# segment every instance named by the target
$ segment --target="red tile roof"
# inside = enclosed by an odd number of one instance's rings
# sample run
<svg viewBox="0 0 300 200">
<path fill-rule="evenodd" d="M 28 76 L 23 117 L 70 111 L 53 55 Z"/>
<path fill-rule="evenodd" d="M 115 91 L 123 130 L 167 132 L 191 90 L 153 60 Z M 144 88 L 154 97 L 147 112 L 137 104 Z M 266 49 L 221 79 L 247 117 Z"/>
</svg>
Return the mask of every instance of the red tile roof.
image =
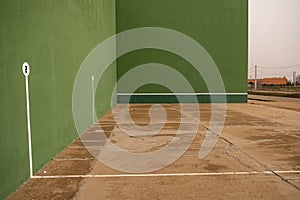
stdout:
<svg viewBox="0 0 300 200">
<path fill-rule="evenodd" d="M 285 78 L 265 78 L 261 79 L 257 79 L 257 84 L 262 85 L 286 85 L 287 83 L 287 79 Z M 255 83 L 255 79 L 248 79 L 248 84 L 251 83 L 255 84 L 253 83 Z"/>
</svg>

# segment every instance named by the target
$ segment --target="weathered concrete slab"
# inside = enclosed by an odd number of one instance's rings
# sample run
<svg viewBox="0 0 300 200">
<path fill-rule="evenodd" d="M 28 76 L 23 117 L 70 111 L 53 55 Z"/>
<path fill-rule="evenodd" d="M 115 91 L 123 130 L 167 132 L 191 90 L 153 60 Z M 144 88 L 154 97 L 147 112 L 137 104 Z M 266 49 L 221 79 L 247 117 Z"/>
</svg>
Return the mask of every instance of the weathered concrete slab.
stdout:
<svg viewBox="0 0 300 200">
<path fill-rule="evenodd" d="M 167 104 L 160 107 L 155 106 L 151 108 L 151 104 L 118 105 L 100 119 L 98 123 L 92 126 L 82 135 L 37 173 L 37 177 L 29 181 L 9 198 L 12 199 L 64 199 L 200 199 L 300 199 L 300 123 L 299 103 L 292 102 L 287 106 L 279 104 L 283 102 L 267 102 L 259 103 L 252 101 L 248 104 L 226 104 L 227 110 L 224 118 L 224 112 L 218 112 L 211 122 L 211 116 L 212 104 L 188 105 Z M 116 170 L 98 161 L 97 158 L 108 140 L 114 145 L 106 150 L 107 155 L 114 159 L 118 159 L 115 147 L 120 148 L 129 152 L 139 154 L 154 152 L 162 149 L 170 155 L 180 152 L 184 146 L 192 138 L 190 144 L 179 158 L 166 167 L 152 172 L 136 176 L 125 171 Z M 221 128 L 222 132 L 218 141 L 210 153 L 206 157 L 199 159 L 199 153 L 203 140 L 210 134 L 214 134 L 209 131 L 213 127 Z M 183 141 L 175 145 L 169 147 L 170 141 Z M 152 162 L 144 159 L 143 163 L 146 168 Z M 195 109 L 196 106 L 200 109 L 200 117 Z M 136 162 L 128 158 L 128 163 Z M 181 113 L 180 108 L 184 108 L 185 112 Z M 190 121 L 182 123 L 185 119 L 189 119 Z M 124 113 L 128 107 L 129 113 Z M 161 113 L 161 108 L 167 109 Z"/>
</svg>

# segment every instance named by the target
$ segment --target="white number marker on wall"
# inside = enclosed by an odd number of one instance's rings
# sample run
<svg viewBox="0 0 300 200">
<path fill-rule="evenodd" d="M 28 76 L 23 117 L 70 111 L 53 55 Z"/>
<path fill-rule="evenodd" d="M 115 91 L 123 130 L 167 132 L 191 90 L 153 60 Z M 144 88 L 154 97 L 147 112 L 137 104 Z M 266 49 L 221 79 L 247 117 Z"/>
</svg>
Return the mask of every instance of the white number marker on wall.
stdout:
<svg viewBox="0 0 300 200">
<path fill-rule="evenodd" d="M 27 118 L 28 136 L 28 147 L 29 155 L 30 173 L 30 177 L 31 179 L 33 175 L 32 158 L 32 150 L 31 137 L 31 133 L 30 116 L 29 98 L 28 77 L 30 73 L 30 68 L 28 63 L 26 62 L 24 62 L 22 66 L 22 70 L 25 77 L 26 96 Z"/>
</svg>

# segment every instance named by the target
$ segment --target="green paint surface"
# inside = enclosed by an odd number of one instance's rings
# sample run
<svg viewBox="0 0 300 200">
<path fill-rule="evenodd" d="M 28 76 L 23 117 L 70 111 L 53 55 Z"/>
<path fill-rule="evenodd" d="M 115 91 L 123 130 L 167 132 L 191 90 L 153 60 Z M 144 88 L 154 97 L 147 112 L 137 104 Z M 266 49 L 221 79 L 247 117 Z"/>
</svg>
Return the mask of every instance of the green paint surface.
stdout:
<svg viewBox="0 0 300 200">
<path fill-rule="evenodd" d="M 185 34 L 192 38 L 205 48 L 216 64 L 222 76 L 225 87 L 227 93 L 247 93 L 247 87 L 248 31 L 248 0 L 117 0 L 116 5 L 117 33 L 135 28 L 144 27 L 161 27 L 175 30 Z M 205 93 L 209 92 L 203 78 L 197 72 L 192 65 L 182 58 L 172 53 L 154 49 L 144 49 L 131 52 L 119 58 L 117 64 L 117 75 L 118 79 L 128 71 L 138 65 L 146 63 L 161 63 L 172 67 L 181 73 L 191 84 L 195 92 Z M 157 85 L 141 87 L 138 92 L 147 93 L 168 92 L 168 90 Z M 133 92 L 124 89 L 117 92 L 121 93 Z"/>
<path fill-rule="evenodd" d="M 29 78 L 33 157 L 34 173 L 39 169 L 78 136 L 74 124 L 72 114 L 72 97 L 73 83 L 78 69 L 83 60 L 92 49 L 100 42 L 115 33 L 115 2 L 111 0 L 25 0 L 0 0 L 0 7 L 0 108 L 1 112 L 0 135 L 0 200 L 7 196 L 28 179 L 29 175 L 29 168 L 26 113 L 25 90 L 25 79 L 21 70 L 22 63 L 26 61 L 30 63 L 31 71 Z M 101 89 L 103 93 L 108 94 L 115 82 L 115 67 L 111 67 L 101 81 L 107 85 Z M 98 117 L 109 109 L 110 99 L 108 95 L 95 105 Z M 98 92 L 96 102 L 99 98 Z"/>
<path fill-rule="evenodd" d="M 22 63 L 26 61 L 30 63 L 31 71 L 29 78 L 32 136 L 33 164 L 35 173 L 52 158 L 78 136 L 74 124 L 72 114 L 72 97 L 73 85 L 77 71 L 84 59 L 93 48 L 102 41 L 115 33 L 138 27 L 161 27 L 173 29 L 182 32 L 199 42 L 207 51 L 216 63 L 223 78 L 227 93 L 247 92 L 247 0 L 116 0 L 80 0 L 0 0 L 0 107 L 1 111 L 0 136 L 0 200 L 6 197 L 29 178 L 29 167 L 25 93 L 25 79 L 21 70 Z M 136 65 L 153 62 L 161 63 L 172 67 L 177 70 L 188 79 L 196 92 L 208 92 L 204 80 L 187 61 L 174 54 L 160 50 L 146 49 L 129 53 L 119 58 L 117 64 L 113 63 L 106 71 L 97 88 L 96 99 L 96 111 L 99 117 L 110 108 L 112 90 L 117 79 Z M 171 92 L 166 88 L 156 84 L 141 86 L 137 92 Z M 133 100 L 138 102 L 147 101 L 160 101 L 159 97 L 139 97 Z M 234 97 L 235 102 L 244 102 L 244 97 Z"/>
</svg>

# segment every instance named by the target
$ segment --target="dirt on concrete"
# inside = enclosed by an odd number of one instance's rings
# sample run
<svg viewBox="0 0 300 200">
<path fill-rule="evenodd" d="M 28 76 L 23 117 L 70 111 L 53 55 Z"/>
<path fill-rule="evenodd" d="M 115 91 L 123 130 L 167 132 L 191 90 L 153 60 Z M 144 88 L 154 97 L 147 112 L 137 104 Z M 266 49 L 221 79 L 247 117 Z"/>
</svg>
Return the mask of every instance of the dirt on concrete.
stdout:
<svg viewBox="0 0 300 200">
<path fill-rule="evenodd" d="M 24 184 L 26 185 L 21 186 L 18 190 L 9 197 L 7 198 L 10 200 L 23 200 L 21 199 L 30 200 L 53 199 L 53 200 L 70 199 L 72 199 L 78 190 L 79 188 L 80 182 L 83 178 L 68 178 L 62 179 L 59 178 L 55 179 L 31 179 Z"/>
<path fill-rule="evenodd" d="M 130 119 L 124 112 L 125 105 L 118 105 L 114 108 L 117 113 L 116 119 L 111 111 L 102 117 L 97 124 L 93 126 L 84 134 L 58 155 L 35 175 L 42 176 L 30 180 L 9 197 L 9 199 L 233 199 L 300 199 L 300 126 L 299 122 L 300 114 L 300 103 L 295 103 L 288 105 L 295 110 L 282 108 L 283 102 L 271 105 L 252 101 L 247 104 L 227 104 L 227 110 L 224 123 L 218 118 L 211 125 L 211 104 L 200 104 L 200 118 L 192 108 L 183 116 L 180 110 L 180 106 L 176 104 L 166 104 L 162 107 L 167 110 L 163 114 L 154 107 L 151 114 L 151 105 L 129 105 Z M 95 158 L 108 139 L 116 146 L 133 153 L 147 153 L 156 151 L 168 145 L 173 140 L 183 140 L 194 130 L 198 131 L 188 148 L 177 160 L 165 167 L 137 177 L 120 177 L 112 175 L 125 175 L 130 173 L 111 168 L 102 163 Z M 220 138 L 210 153 L 204 158 L 199 159 L 199 152 L 210 126 L 223 126 Z M 176 134 L 181 124 L 181 119 L 186 116 L 194 118 L 190 122 L 182 125 L 184 132 Z M 129 135 L 124 129 L 138 132 L 144 135 Z M 147 166 L 152 165 L 151 161 L 145 160 L 143 164 Z M 195 175 L 177 175 L 175 174 L 199 173 Z M 111 177 L 99 177 L 99 175 L 111 175 Z M 170 149 L 170 153 L 182 147 L 178 146 L 175 150 Z M 90 175 L 82 179 L 80 175 Z M 151 120 L 156 122 L 149 127 Z M 160 131 L 153 133 L 156 128 Z M 241 174 L 234 174 L 238 172 L 244 172 Z M 130 123 L 131 118 L 135 123 Z M 115 155 L 113 151 L 108 153 Z"/>
</svg>

